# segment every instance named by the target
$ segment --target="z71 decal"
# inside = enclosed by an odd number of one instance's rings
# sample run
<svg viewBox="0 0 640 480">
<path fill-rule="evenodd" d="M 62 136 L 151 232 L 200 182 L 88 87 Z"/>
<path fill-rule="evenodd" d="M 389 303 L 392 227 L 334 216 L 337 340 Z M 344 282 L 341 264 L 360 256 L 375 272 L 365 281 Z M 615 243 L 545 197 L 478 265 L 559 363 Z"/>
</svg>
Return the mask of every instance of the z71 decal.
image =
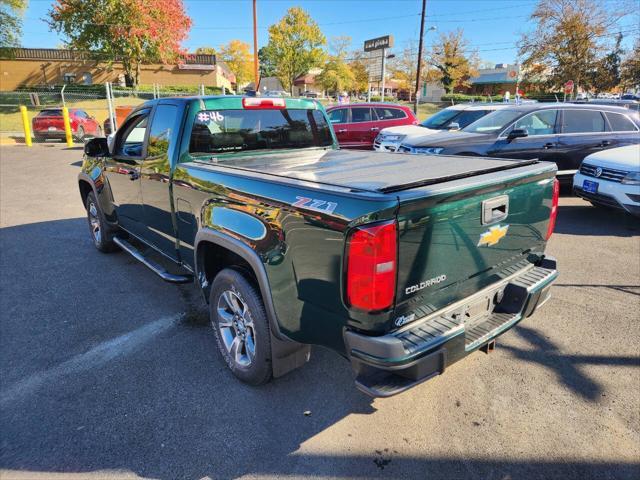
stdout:
<svg viewBox="0 0 640 480">
<path fill-rule="evenodd" d="M 335 202 L 329 202 L 322 200 L 309 198 L 307 197 L 296 196 L 297 201 L 292 204 L 292 206 L 304 208 L 315 211 L 328 214 L 332 214 L 336 208 L 338 204 Z"/>
</svg>

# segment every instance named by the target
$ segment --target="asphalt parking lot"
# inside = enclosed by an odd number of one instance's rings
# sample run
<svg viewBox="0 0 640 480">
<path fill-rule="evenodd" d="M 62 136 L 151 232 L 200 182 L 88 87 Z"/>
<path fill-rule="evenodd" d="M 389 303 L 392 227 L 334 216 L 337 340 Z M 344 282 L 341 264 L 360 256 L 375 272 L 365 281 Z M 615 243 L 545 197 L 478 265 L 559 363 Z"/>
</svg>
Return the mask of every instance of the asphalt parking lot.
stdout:
<svg viewBox="0 0 640 480">
<path fill-rule="evenodd" d="M 1 479 L 78 478 L 301 478 L 640 479 L 640 221 L 617 212 L 598 210 L 578 198 L 561 197 L 557 228 L 547 250 L 558 259 L 561 275 L 545 308 L 500 338 L 495 354 L 477 353 L 450 368 L 445 374 L 396 397 L 372 400 L 355 390 L 348 363 L 333 353 L 315 348 L 309 365 L 259 389 L 236 382 L 218 355 L 212 331 L 201 320 L 206 316 L 195 288 L 168 285 L 124 253 L 102 255 L 92 246 L 76 183 L 81 157 L 81 149 L 49 144 L 0 148 L 0 475 Z"/>
</svg>

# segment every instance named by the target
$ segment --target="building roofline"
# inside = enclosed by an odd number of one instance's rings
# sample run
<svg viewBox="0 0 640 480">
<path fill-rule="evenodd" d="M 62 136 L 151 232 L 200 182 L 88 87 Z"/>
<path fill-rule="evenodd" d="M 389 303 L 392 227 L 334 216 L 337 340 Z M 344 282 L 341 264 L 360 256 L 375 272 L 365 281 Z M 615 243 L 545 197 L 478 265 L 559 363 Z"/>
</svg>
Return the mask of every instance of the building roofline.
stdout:
<svg viewBox="0 0 640 480">
<path fill-rule="evenodd" d="M 99 52 L 82 51 L 67 49 L 43 48 L 0 48 L 0 58 L 12 60 L 38 60 L 61 61 L 76 61 L 85 60 L 94 61 L 98 60 L 118 62 L 122 60 L 121 56 L 110 57 Z M 217 65 L 216 55 L 212 54 L 203 54 L 187 53 L 180 56 L 180 62 L 189 65 L 197 64 L 200 65 Z"/>
</svg>

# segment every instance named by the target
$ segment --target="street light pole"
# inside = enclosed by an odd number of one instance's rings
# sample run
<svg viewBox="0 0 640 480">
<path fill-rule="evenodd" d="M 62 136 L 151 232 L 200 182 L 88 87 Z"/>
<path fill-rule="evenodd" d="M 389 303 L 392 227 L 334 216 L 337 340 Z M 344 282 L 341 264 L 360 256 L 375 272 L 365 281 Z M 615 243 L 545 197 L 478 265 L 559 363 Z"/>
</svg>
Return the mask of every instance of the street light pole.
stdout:
<svg viewBox="0 0 640 480">
<path fill-rule="evenodd" d="M 255 91 L 258 92 L 259 88 L 258 63 L 258 49 L 257 44 L 258 46 L 257 35 L 257 0 L 253 0 L 253 27 L 254 49 L 254 75 Z"/>
<path fill-rule="evenodd" d="M 418 114 L 417 113 L 418 109 L 418 99 L 420 87 L 420 81 L 422 64 L 423 46 L 424 31 L 424 27 L 426 8 L 426 0 L 422 0 L 421 24 L 420 29 L 420 33 L 418 54 L 418 58 L 416 78 L 416 83 L 414 101 L 414 113 Z"/>
</svg>

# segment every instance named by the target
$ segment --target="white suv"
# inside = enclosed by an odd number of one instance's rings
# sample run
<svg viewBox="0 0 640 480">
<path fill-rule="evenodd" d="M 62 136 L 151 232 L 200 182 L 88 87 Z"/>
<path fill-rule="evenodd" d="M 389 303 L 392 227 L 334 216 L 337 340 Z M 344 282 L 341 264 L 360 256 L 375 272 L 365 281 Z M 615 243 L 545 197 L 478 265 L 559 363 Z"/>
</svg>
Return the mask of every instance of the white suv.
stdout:
<svg viewBox="0 0 640 480">
<path fill-rule="evenodd" d="M 374 150 L 385 152 L 396 152 L 401 143 L 408 141 L 413 143 L 425 136 L 447 130 L 458 130 L 465 127 L 486 115 L 496 110 L 510 106 L 508 103 L 466 103 L 452 106 L 444 109 L 431 116 L 420 124 L 391 127 L 381 130 L 374 142 Z"/>
<path fill-rule="evenodd" d="M 605 150 L 589 155 L 583 160 L 579 172 L 575 174 L 573 182 L 574 193 L 587 200 L 596 206 L 610 207 L 622 209 L 636 216 L 640 216 L 640 145 L 631 145 L 622 147 Z"/>
</svg>

